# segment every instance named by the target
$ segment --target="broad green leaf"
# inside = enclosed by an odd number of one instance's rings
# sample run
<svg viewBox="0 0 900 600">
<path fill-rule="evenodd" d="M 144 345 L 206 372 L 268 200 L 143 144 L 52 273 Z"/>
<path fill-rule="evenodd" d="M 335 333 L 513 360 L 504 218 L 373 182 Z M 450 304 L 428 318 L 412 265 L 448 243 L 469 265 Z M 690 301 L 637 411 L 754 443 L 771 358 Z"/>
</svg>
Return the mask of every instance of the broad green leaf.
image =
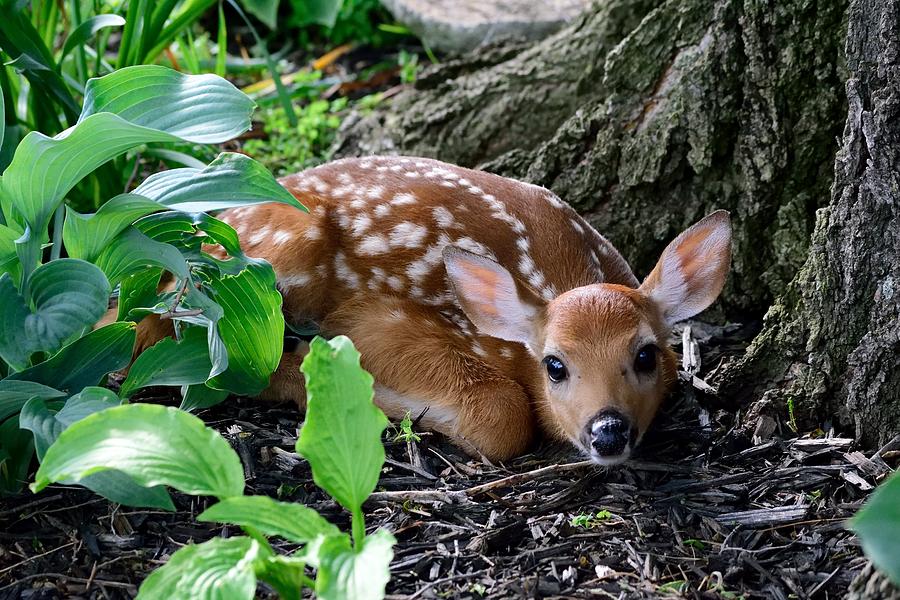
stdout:
<svg viewBox="0 0 900 600">
<path fill-rule="evenodd" d="M 143 404 L 132 404 L 111 408 L 92 415 L 74 424 L 63 432 L 47 452 L 31 487 L 36 493 L 54 481 L 78 482 L 87 476 L 110 469 L 121 471 L 143 486 L 167 485 L 187 494 L 215 496 L 221 498 L 242 495 L 244 487 L 243 470 L 238 456 L 218 433 L 206 427 L 200 419 L 175 408 Z"/>
<path fill-rule="evenodd" d="M 250 117 L 256 104 L 226 80 L 211 74 L 187 75 L 166 67 L 151 65 L 141 65 L 120 69 L 103 77 L 89 80 L 85 89 L 84 103 L 80 123 L 91 115 L 106 112 L 113 113 L 136 125 L 163 131 L 187 141 L 198 143 L 222 143 L 250 129 Z"/>
<path fill-rule="evenodd" d="M 119 27 L 125 24 L 125 19 L 118 15 L 112 14 L 99 14 L 91 17 L 85 20 L 68 35 L 64 44 L 59 60 L 60 65 L 64 60 L 66 55 L 75 48 L 87 42 L 91 37 L 104 28 L 113 27 Z"/>
<path fill-rule="evenodd" d="M 346 336 L 338 336 L 329 341 L 317 337 L 312 342 L 301 368 L 306 378 L 307 402 L 307 415 L 297 443 L 297 451 L 308 460 L 311 466 L 315 483 L 351 512 L 358 513 L 363 503 L 376 486 L 385 455 L 380 436 L 388 423 L 387 418 L 373 402 L 373 377 L 360 367 L 358 352 Z"/>
<path fill-rule="evenodd" d="M 229 395 L 229 391 L 213 389 L 204 384 L 190 385 L 183 393 L 183 398 L 179 408 L 186 411 L 191 412 L 195 410 L 208 408 L 216 405 L 224 401 Z"/>
<path fill-rule="evenodd" d="M 301 4 L 294 6 L 297 13 L 294 17 L 299 20 L 298 25 L 318 24 L 329 28 L 334 27 L 338 15 L 343 4 L 343 0 L 307 0 Z"/>
<path fill-rule="evenodd" d="M 87 117 L 75 126 L 52 138 L 37 132 L 31 132 L 19 144 L 12 162 L 0 179 L 0 200 L 6 218 L 14 218 L 19 214 L 34 231 L 44 231 L 49 223 L 50 217 L 66 195 L 80 180 L 106 162 L 133 147 L 144 143 L 179 141 L 178 137 L 166 132 L 136 125 L 115 114 L 101 113 Z"/>
<path fill-rule="evenodd" d="M 334 537 L 324 540 L 319 550 L 319 565 L 316 580 L 316 593 L 319 600 L 380 600 L 384 597 L 385 587 L 390 578 L 389 564 L 393 556 L 392 546 L 396 543 L 394 535 L 382 529 L 366 537 L 359 551 L 352 549 L 346 537 Z"/>
<path fill-rule="evenodd" d="M 86 215 L 76 212 L 69 207 L 66 208 L 66 217 L 63 230 L 63 241 L 70 257 L 93 261 L 97 256 L 117 235 L 123 231 L 137 219 L 164 209 L 160 204 L 138 194 L 122 194 L 111 199 L 100 207 L 96 213 Z"/>
<path fill-rule="evenodd" d="M 151 267 L 159 267 L 171 272 L 182 280 L 190 277 L 189 268 L 183 256 L 174 246 L 153 240 L 133 227 L 128 227 L 113 240 L 96 258 L 94 262 L 106 275 L 113 287 L 123 278 Z"/>
<path fill-rule="evenodd" d="M 215 538 L 201 544 L 191 544 L 178 550 L 164 566 L 151 573 L 141 585 L 137 598 L 141 600 L 238 600 L 254 598 L 257 585 L 254 564 L 264 552 L 256 541 L 247 537 L 234 537 L 229 539 Z"/>
<path fill-rule="evenodd" d="M 894 473 L 876 489 L 863 507 L 851 521 L 850 525 L 859 537 L 866 554 L 878 568 L 888 575 L 895 584 L 900 585 L 900 474 Z"/>
<path fill-rule="evenodd" d="M 305 575 L 306 564 L 301 558 L 275 555 L 256 561 L 256 574 L 258 578 L 272 586 L 282 600 L 300 600 L 302 596 L 302 589 L 309 580 Z"/>
<path fill-rule="evenodd" d="M 30 432 L 20 429 L 17 416 L 0 421 L 0 496 L 19 492 L 25 483 L 31 461 L 33 457 L 33 437 Z"/>
<path fill-rule="evenodd" d="M 77 393 L 86 387 L 96 385 L 109 373 L 125 368 L 130 361 L 135 340 L 135 323 L 117 322 L 93 331 L 67 345 L 51 358 L 28 369 L 10 375 L 7 380 L 18 380 L 35 382 L 51 386 L 69 394 Z"/>
<path fill-rule="evenodd" d="M 340 530 L 312 509 L 297 503 L 281 502 L 265 496 L 244 496 L 225 499 L 211 506 L 196 518 L 200 521 L 207 521 L 225 523 L 254 528 L 266 536 L 279 536 L 295 543 L 307 543 L 319 536 L 340 535 Z"/>
<path fill-rule="evenodd" d="M 18 213 L 34 231 L 44 231 L 53 212 L 71 188 L 84 177 L 101 165 L 130 148 L 145 143 L 183 141 L 199 143 L 217 143 L 225 141 L 248 129 L 254 103 L 230 83 L 213 75 L 185 75 L 161 66 L 143 65 L 121 69 L 103 77 L 90 80 L 86 86 L 84 107 L 77 125 L 52 138 L 33 131 L 20 143 L 12 162 L 0 181 L 0 202 L 8 219 Z"/>
<path fill-rule="evenodd" d="M 256 395 L 268 386 L 270 376 L 280 363 L 283 347 L 284 319 L 281 311 L 282 297 L 275 287 L 275 277 L 273 269 L 266 263 L 251 263 L 236 276 L 227 276 L 209 281 L 208 286 L 213 290 L 213 300 L 224 309 L 224 314 L 218 322 L 218 331 L 228 351 L 228 370 L 209 381 L 210 386 L 219 389 L 226 389 L 236 394 Z"/>
<path fill-rule="evenodd" d="M 53 400 L 63 398 L 66 394 L 50 387 L 29 381 L 22 381 L 11 379 L 0 380 L 0 423 L 8 417 L 19 412 L 29 399 L 36 398 L 43 400 Z"/>
<path fill-rule="evenodd" d="M 147 268 L 124 278 L 120 284 L 118 302 L 118 309 L 117 320 L 127 320 L 131 318 L 130 314 L 132 310 L 140 308 L 151 308 L 157 304 L 159 297 L 157 290 L 163 270 L 159 268 Z"/>
<path fill-rule="evenodd" d="M 209 211 L 269 202 L 280 202 L 305 210 L 301 204 L 281 185 L 265 167 L 245 155 L 234 153 L 222 153 L 204 169 L 185 168 L 173 169 L 153 174 L 134 190 L 135 194 L 142 195 L 170 208 L 186 212 Z"/>
<path fill-rule="evenodd" d="M 121 401 L 114 392 L 104 388 L 96 387 L 88 387 L 77 394 L 69 398 L 58 412 L 48 407 L 44 399 L 36 397 L 29 400 L 23 407 L 19 417 L 20 427 L 31 431 L 35 438 L 35 447 L 38 459 L 42 459 L 47 449 L 58 437 L 60 433 L 73 423 L 89 415 L 111 407 L 120 405 Z"/>
<path fill-rule="evenodd" d="M 130 368 L 128 376 L 120 388 L 120 394 L 124 397 L 128 397 L 141 388 L 154 385 L 171 386 L 178 386 L 202 383 L 208 379 L 212 366 L 210 362 L 206 331 L 197 327 L 189 327 L 184 332 L 183 338 L 178 341 L 168 337 L 163 339 L 140 354 Z"/>
<path fill-rule="evenodd" d="M 147 236 L 159 242 L 172 244 L 180 248 L 185 239 L 194 236 L 195 230 L 192 216 L 187 214 L 174 211 L 168 211 L 147 216 L 135 222 L 134 226 Z"/>
<path fill-rule="evenodd" d="M 19 369 L 26 367 L 32 353 L 40 351 L 54 352 L 70 337 L 97 322 L 107 309 L 110 286 L 104 274 L 95 265 L 76 259 L 59 259 L 38 267 L 31 276 L 27 300 L 19 295 L 8 274 L 0 275 L 0 332 L 0 355 L 5 361 Z"/>
<path fill-rule="evenodd" d="M 13 229 L 4 225 L 0 225 L 0 274 L 6 272 L 13 273 L 16 268 L 18 261 L 15 242 L 21 235 Z"/>
<path fill-rule="evenodd" d="M 277 26 L 277 16 L 279 0 L 242 0 L 241 4 L 243 5 L 245 9 L 256 17 L 270 29 L 275 30 Z"/>
<path fill-rule="evenodd" d="M 164 485 L 145 487 L 137 483 L 130 477 L 121 471 L 113 470 L 105 470 L 86 477 L 81 480 L 80 484 L 113 502 L 132 507 L 147 508 L 155 508 L 174 512 L 175 507 L 169 494 Z"/>
</svg>

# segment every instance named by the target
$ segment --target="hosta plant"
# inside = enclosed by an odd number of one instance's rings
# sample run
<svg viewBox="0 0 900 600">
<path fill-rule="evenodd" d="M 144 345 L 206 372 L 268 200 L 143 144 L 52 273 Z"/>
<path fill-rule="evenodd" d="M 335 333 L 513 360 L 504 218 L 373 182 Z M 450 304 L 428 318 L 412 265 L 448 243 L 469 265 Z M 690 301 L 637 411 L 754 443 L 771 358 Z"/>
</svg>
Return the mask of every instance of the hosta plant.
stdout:
<svg viewBox="0 0 900 600">
<path fill-rule="evenodd" d="M 876 489 L 865 505 L 850 522 L 851 527 L 859 536 L 866 554 L 896 585 L 900 585 L 900 474 L 894 473 Z"/>
<path fill-rule="evenodd" d="M 225 440 L 191 414 L 174 408 L 135 404 L 108 408 L 84 418 L 65 430 L 46 452 L 32 488 L 38 492 L 52 482 L 82 483 L 96 477 L 123 478 L 157 494 L 162 508 L 173 509 L 165 485 L 191 495 L 214 496 L 217 501 L 198 516 L 198 520 L 242 526 L 247 535 L 190 544 L 175 552 L 166 564 L 144 580 L 137 598 L 174 600 L 200 598 L 253 599 L 259 580 L 269 584 L 285 599 L 300 599 L 302 587 L 312 588 L 322 600 L 362 600 L 383 598 L 395 538 L 383 529 L 367 535 L 361 506 L 376 486 L 385 457 L 381 437 L 388 420 L 373 403 L 373 379 L 359 364 L 359 354 L 345 336 L 328 341 L 316 337 L 302 367 L 307 382 L 308 412 L 295 448 L 309 461 L 315 482 L 351 514 L 351 534 L 345 533 L 310 508 L 261 496 L 245 496 L 241 460 Z M 266 539 L 274 535 L 303 546 L 288 556 L 277 553 Z"/>
<path fill-rule="evenodd" d="M 201 144 L 224 142 L 249 128 L 253 102 L 225 80 L 212 75 L 190 76 L 159 66 L 137 66 L 89 81 L 78 124 L 51 138 L 33 131 L 22 139 L 0 182 L 0 368 L 5 372 L 0 391 L 0 491 L 15 491 L 23 480 L 35 446 L 39 458 L 65 428 L 90 413 L 123 401 L 150 384 L 181 387 L 186 407 L 208 406 L 230 393 L 255 394 L 264 389 L 281 356 L 284 325 L 272 267 L 242 254 L 235 230 L 207 213 L 218 209 L 272 201 L 303 207 L 261 166 L 244 155 L 225 153 L 203 168 L 179 168 L 150 175 L 133 190 L 110 199 L 93 214 L 81 214 L 64 205 L 69 190 L 108 160 L 138 146 L 185 141 Z M 108 374 L 128 365 L 135 339 L 135 323 L 150 313 L 172 321 L 177 335 L 148 349 L 131 368 L 118 396 L 97 388 Z M 130 483 L 126 477 L 97 476 L 84 484 L 117 501 L 141 497 L 148 507 L 159 505 L 159 498 Z M 118 315 L 109 324 L 95 329 L 114 293 L 118 295 Z M 209 255 L 206 244 L 218 244 L 228 255 L 223 259 Z"/>
</svg>

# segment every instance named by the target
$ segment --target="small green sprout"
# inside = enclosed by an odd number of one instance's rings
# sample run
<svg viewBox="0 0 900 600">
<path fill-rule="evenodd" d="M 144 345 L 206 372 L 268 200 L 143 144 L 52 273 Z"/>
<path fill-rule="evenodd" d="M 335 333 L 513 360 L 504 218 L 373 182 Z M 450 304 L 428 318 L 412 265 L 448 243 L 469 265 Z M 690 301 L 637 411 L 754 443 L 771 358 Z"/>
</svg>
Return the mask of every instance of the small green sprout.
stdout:
<svg viewBox="0 0 900 600">
<path fill-rule="evenodd" d="M 399 441 L 410 442 L 417 442 L 421 440 L 421 437 L 412 430 L 413 423 L 411 418 L 411 414 L 408 410 L 398 425 L 400 429 L 394 438 L 395 442 Z"/>
<path fill-rule="evenodd" d="M 607 522 L 616 517 L 609 510 L 600 510 L 594 514 L 582 513 L 573 517 L 570 521 L 570 525 L 587 529 L 591 529 L 607 523 Z"/>
</svg>

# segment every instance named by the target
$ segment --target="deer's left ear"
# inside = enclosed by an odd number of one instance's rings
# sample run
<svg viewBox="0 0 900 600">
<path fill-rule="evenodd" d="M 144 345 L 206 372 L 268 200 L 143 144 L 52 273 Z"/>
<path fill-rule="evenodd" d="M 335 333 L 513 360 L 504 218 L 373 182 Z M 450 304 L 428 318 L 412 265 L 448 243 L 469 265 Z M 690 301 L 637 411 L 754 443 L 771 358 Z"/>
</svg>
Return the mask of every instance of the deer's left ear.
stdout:
<svg viewBox="0 0 900 600">
<path fill-rule="evenodd" d="M 523 343 L 528 347 L 534 346 L 538 332 L 543 325 L 546 303 L 529 288 L 518 281 L 498 263 L 488 258 L 448 245 L 442 252 L 447 274 L 461 306 L 466 315 L 480 331 L 490 336 L 505 340 Z"/>
<path fill-rule="evenodd" d="M 728 211 L 720 210 L 709 215 L 682 233 L 668 245 L 654 269 L 641 285 L 638 290 L 655 302 L 660 309 L 666 322 L 670 325 L 693 316 L 705 309 L 715 300 L 723 288 L 731 260 L 731 230 L 730 217 Z"/>
</svg>

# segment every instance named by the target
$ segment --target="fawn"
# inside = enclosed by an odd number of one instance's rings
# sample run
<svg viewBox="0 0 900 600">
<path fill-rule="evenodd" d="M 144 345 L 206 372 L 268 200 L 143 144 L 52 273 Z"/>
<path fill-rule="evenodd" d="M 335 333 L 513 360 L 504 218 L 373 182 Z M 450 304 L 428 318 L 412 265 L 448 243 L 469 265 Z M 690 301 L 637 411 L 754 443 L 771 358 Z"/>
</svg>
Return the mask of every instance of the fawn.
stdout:
<svg viewBox="0 0 900 600">
<path fill-rule="evenodd" d="M 676 379 L 675 358 L 666 341 L 673 324 L 706 309 L 720 293 L 730 264 L 731 230 L 727 211 L 714 212 L 681 234 L 666 249 L 651 274 L 640 284 L 619 252 L 552 192 L 537 186 L 428 159 L 386 156 L 339 160 L 280 180 L 309 210 L 308 215 L 283 204 L 264 204 L 224 211 L 218 216 L 237 230 L 245 254 L 268 260 L 275 269 L 286 321 L 296 328 L 313 326 L 325 336 L 344 334 L 353 339 L 376 383 L 375 401 L 389 417 L 421 416 L 420 425 L 445 434 L 466 451 L 501 461 L 524 452 L 541 431 L 551 438 L 569 441 L 600 465 L 626 461 Z M 303 380 L 298 368 L 308 346 L 286 352 L 263 397 L 306 404 Z M 163 335 L 145 318 L 137 345 L 145 347 Z"/>
</svg>

